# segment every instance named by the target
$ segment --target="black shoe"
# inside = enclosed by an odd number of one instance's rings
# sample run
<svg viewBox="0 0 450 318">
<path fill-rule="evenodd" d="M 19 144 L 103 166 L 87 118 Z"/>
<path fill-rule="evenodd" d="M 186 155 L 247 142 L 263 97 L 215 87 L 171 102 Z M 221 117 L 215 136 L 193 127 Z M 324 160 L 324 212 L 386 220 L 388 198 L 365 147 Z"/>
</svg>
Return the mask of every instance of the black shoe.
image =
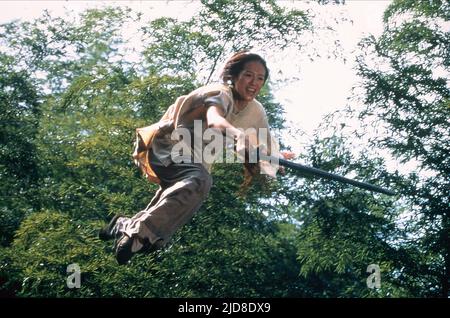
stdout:
<svg viewBox="0 0 450 318">
<path fill-rule="evenodd" d="M 122 215 L 115 215 L 109 223 L 109 224 L 100 230 L 98 234 L 99 239 L 106 241 L 109 240 L 114 239 L 114 235 L 112 234 L 112 230 L 116 223 L 118 219 L 119 218 L 124 216 Z"/>
<path fill-rule="evenodd" d="M 117 261 L 119 265 L 123 265 L 127 263 L 132 257 L 134 253 L 132 251 L 133 239 L 128 236 L 124 234 L 122 236 L 117 243 L 116 251 L 115 254 Z"/>
<path fill-rule="evenodd" d="M 156 245 L 152 244 L 146 239 L 144 242 L 142 248 L 136 253 L 149 254 L 150 254 L 156 251 L 159 248 Z"/>
</svg>

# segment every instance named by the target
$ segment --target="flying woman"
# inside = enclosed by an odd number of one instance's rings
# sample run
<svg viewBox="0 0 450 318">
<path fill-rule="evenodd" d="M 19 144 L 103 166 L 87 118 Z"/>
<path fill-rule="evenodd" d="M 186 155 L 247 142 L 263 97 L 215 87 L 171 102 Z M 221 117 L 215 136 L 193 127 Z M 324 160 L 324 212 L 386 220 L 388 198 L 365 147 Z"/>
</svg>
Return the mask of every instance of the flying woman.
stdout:
<svg viewBox="0 0 450 318">
<path fill-rule="evenodd" d="M 171 105 L 158 123 L 137 130 L 138 139 L 133 157 L 148 179 L 158 183 L 160 187 L 147 207 L 132 217 L 115 216 L 108 225 L 98 233 L 101 240 L 115 239 L 115 255 L 119 264 L 125 264 L 138 252 L 163 248 L 170 240 L 174 233 L 190 220 L 206 198 L 212 185 L 210 170 L 212 162 L 203 152 L 209 143 L 202 137 L 207 129 L 227 137 L 224 139 L 242 145 L 234 148 L 244 150 L 246 168 L 251 166 L 249 162 L 249 150 L 252 146 L 257 147 L 264 146 L 267 154 L 273 157 L 279 157 L 278 147 L 270 133 L 266 113 L 262 105 L 255 99 L 269 76 L 269 72 L 265 60 L 257 54 L 244 51 L 233 55 L 226 62 L 221 75 L 221 83 L 206 85 L 178 98 L 175 103 Z M 261 172 L 274 177 L 279 166 L 267 161 L 257 160 L 253 167 L 257 166 Z M 251 128 L 258 132 L 265 130 L 268 137 L 266 142 L 259 141 L 257 136 L 245 134 Z M 187 132 L 194 138 L 183 138 L 183 143 L 173 137 L 177 131 Z M 287 153 L 282 155 L 289 159 L 293 155 Z"/>
</svg>

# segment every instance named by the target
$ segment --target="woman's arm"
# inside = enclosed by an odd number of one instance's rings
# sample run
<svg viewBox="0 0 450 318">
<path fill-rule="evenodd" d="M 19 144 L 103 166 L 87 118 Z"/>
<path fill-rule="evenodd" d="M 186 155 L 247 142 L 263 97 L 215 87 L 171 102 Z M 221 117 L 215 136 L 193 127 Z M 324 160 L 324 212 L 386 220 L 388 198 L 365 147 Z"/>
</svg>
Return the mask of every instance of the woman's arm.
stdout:
<svg viewBox="0 0 450 318">
<path fill-rule="evenodd" d="M 217 106 L 210 106 L 207 110 L 206 116 L 208 128 L 212 128 L 217 129 L 224 135 L 226 134 L 236 140 L 242 136 L 243 132 L 235 127 L 225 119 L 223 110 Z"/>
<path fill-rule="evenodd" d="M 242 155 L 243 160 L 247 161 L 249 157 L 250 146 L 250 142 L 249 137 L 245 134 L 243 130 L 238 129 L 225 119 L 223 111 L 221 107 L 212 105 L 207 110 L 206 116 L 208 128 L 216 129 L 225 136 L 234 140 L 234 144 L 235 150 L 238 154 Z"/>
</svg>

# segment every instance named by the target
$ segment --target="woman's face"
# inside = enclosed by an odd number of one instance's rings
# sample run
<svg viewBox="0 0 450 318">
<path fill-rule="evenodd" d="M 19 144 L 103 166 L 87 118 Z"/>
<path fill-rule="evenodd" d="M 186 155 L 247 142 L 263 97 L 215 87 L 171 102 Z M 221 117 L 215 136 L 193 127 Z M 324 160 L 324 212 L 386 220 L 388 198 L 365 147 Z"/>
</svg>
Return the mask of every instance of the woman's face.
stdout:
<svg viewBox="0 0 450 318">
<path fill-rule="evenodd" d="M 234 88 L 240 96 L 240 99 L 247 102 L 251 101 L 257 96 L 265 81 L 265 70 L 264 65 L 257 61 L 251 61 L 244 64 L 244 68 L 240 73 L 234 80 Z"/>
</svg>

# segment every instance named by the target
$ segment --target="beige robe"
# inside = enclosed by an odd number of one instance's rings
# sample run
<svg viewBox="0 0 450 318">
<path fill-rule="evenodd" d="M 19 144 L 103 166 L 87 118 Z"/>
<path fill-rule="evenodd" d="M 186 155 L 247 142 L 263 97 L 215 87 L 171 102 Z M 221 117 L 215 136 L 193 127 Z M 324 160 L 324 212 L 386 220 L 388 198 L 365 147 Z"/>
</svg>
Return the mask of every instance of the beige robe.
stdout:
<svg viewBox="0 0 450 318">
<path fill-rule="evenodd" d="M 202 120 L 202 134 L 207 127 L 206 118 L 206 111 L 209 106 L 214 105 L 222 108 L 226 119 L 235 127 L 248 131 L 249 128 L 254 128 L 257 132 L 259 128 L 267 129 L 269 143 L 262 140 L 258 140 L 257 133 L 249 133 L 250 143 L 254 146 L 265 146 L 269 155 L 275 157 L 279 157 L 279 151 L 278 144 L 270 133 L 267 116 L 263 107 L 258 101 L 254 100 L 247 105 L 244 109 L 239 112 L 235 111 L 232 92 L 231 88 L 223 84 L 211 84 L 199 88 L 195 90 L 188 95 L 180 96 L 168 109 L 159 122 L 149 126 L 136 129 L 136 146 L 133 155 L 135 162 L 149 180 L 157 183 L 161 182 L 149 164 L 149 155 L 151 147 L 155 155 L 167 166 L 171 163 L 171 150 L 173 145 L 179 141 L 171 139 L 171 135 L 174 129 L 184 127 L 192 130 L 193 126 L 194 120 Z M 270 162 L 260 162 L 261 171 L 273 177 L 274 177 L 278 167 L 277 163 Z M 210 171 L 212 163 L 204 161 L 202 163 L 205 168 Z M 228 144 L 233 141 L 227 140 Z"/>
</svg>

